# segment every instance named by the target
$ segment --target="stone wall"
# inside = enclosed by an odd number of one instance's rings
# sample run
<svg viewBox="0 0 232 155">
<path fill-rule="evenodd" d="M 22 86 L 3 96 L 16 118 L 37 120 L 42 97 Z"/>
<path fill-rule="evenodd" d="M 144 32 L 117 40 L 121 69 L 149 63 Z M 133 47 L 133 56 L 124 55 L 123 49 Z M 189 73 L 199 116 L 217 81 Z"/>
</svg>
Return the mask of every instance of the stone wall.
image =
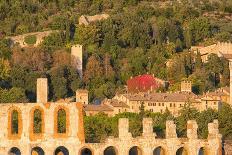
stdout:
<svg viewBox="0 0 232 155">
<path fill-rule="evenodd" d="M 35 35 L 36 37 L 36 43 L 32 46 L 36 46 L 35 47 L 39 45 L 44 39 L 44 37 L 46 37 L 50 35 L 52 33 L 57 32 L 59 31 L 46 31 L 42 32 L 37 32 L 29 33 L 21 35 L 9 37 L 6 38 L 12 39 L 11 40 L 13 44 L 17 44 L 18 43 L 21 47 L 25 47 L 30 46 L 26 43 L 25 43 L 24 39 L 26 38 L 24 37 Z"/>
<path fill-rule="evenodd" d="M 232 141 L 230 140 L 225 140 L 223 144 L 224 151 L 224 155 L 232 155 Z"/>
<path fill-rule="evenodd" d="M 85 25 L 89 25 L 90 23 L 102 20 L 109 18 L 109 15 L 107 14 L 99 14 L 92 16 L 82 15 L 79 19 L 79 25 L 83 25 L 81 24 Z"/>
<path fill-rule="evenodd" d="M 101 143 L 84 143 L 84 135 L 82 111 L 82 104 L 74 102 L 66 103 L 59 103 L 49 102 L 47 103 L 18 103 L 0 104 L 0 121 L 9 123 L 2 123 L 2 127 L 0 131 L 0 155 L 7 155 L 12 148 L 18 148 L 22 155 L 30 155 L 34 151 L 39 148 L 46 154 L 51 155 L 53 154 L 58 155 L 57 150 L 68 151 L 70 155 L 82 155 L 82 150 L 87 149 L 95 155 L 110 155 L 108 154 L 103 154 L 107 147 L 114 149 L 117 155 L 127 155 L 132 149 L 137 148 L 139 155 L 150 155 L 154 154 L 154 151 L 161 148 L 166 155 L 175 155 L 177 151 L 184 150 L 190 155 L 198 155 L 200 150 L 206 150 L 209 155 L 219 155 L 221 143 L 221 136 L 218 132 L 218 123 L 216 120 L 209 124 L 209 139 L 197 139 L 197 126 L 196 121 L 188 121 L 187 128 L 187 138 L 178 138 L 176 132 L 176 126 L 173 121 L 167 121 L 166 138 L 164 139 L 156 138 L 156 135 L 153 131 L 153 124 L 151 118 L 144 118 L 143 123 L 143 131 L 142 136 L 134 138 L 129 131 L 129 120 L 125 118 L 119 119 L 119 137 L 110 137 Z M 20 111 L 22 119 L 20 125 L 22 132 L 18 132 L 18 137 L 14 139 L 9 138 L 8 136 L 11 121 L 9 119 L 9 112 L 14 108 Z M 31 128 L 32 124 L 32 111 L 36 109 L 35 107 L 40 108 L 43 112 L 43 131 L 41 135 L 37 135 L 37 137 L 33 137 Z M 57 128 L 56 121 L 57 117 L 56 113 L 59 108 L 65 109 L 67 113 L 67 133 L 64 135 L 57 134 L 56 129 Z"/>
</svg>

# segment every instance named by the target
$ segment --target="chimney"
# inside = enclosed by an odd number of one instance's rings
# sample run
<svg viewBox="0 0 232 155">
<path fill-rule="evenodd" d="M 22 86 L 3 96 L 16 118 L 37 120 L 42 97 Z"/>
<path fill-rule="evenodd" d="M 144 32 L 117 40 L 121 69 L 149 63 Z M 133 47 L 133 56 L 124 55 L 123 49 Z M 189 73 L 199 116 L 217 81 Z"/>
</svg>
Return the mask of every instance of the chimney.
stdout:
<svg viewBox="0 0 232 155">
<path fill-rule="evenodd" d="M 38 78 L 37 81 L 37 92 L 36 90 L 37 94 L 37 103 L 47 103 L 48 101 L 48 83 L 47 78 Z"/>
</svg>

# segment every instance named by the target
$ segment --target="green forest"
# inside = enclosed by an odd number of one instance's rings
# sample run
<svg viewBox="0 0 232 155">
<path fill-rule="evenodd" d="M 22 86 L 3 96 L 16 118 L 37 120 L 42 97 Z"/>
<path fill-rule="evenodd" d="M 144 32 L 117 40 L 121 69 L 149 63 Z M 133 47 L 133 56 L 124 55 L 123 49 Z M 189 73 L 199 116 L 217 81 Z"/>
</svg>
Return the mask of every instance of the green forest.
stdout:
<svg viewBox="0 0 232 155">
<path fill-rule="evenodd" d="M 131 132 L 133 137 L 141 136 L 143 128 L 142 125 L 142 119 L 147 117 L 152 118 L 153 122 L 153 130 L 158 138 L 165 138 L 166 120 L 173 120 L 176 124 L 177 137 L 187 138 L 187 120 L 196 120 L 198 125 L 198 138 L 203 139 L 207 139 L 208 135 L 208 123 L 212 123 L 214 119 L 218 119 L 219 123 L 219 131 L 222 135 L 223 140 L 232 140 L 232 128 L 231 124 L 232 120 L 232 110 L 229 105 L 225 104 L 219 111 L 215 111 L 210 109 L 200 112 L 193 108 L 186 106 L 181 110 L 181 114 L 177 117 L 172 116 L 168 110 L 162 114 L 160 113 L 152 113 L 148 111 L 141 110 L 139 114 L 135 113 L 121 113 L 113 117 L 109 117 L 102 113 L 97 114 L 99 115 L 91 116 L 85 116 L 84 119 L 85 136 L 86 142 L 100 142 L 104 141 L 107 137 L 111 136 L 118 137 L 118 118 L 129 118 L 129 132 Z"/>
<path fill-rule="evenodd" d="M 49 80 L 49 98 L 54 101 L 63 98 L 73 96 L 76 89 L 80 88 L 84 88 L 89 90 L 90 101 L 100 100 L 104 98 L 109 98 L 113 97 L 115 93 L 123 91 L 126 80 L 133 76 L 147 73 L 152 74 L 162 79 L 170 81 L 171 85 L 169 90 L 173 91 L 178 90 L 179 82 L 184 79 L 190 79 L 193 83 L 193 91 L 198 94 L 224 86 L 229 85 L 228 76 L 229 78 L 228 61 L 213 54 L 209 59 L 208 63 L 203 64 L 199 54 L 196 55 L 188 50 L 193 45 L 209 45 L 219 41 L 223 42 L 232 41 L 232 22 L 227 17 L 231 15 L 232 11 L 232 3 L 230 0 L 216 1 L 189 1 L 183 0 L 179 1 L 151 0 L 29 0 L 2 0 L 0 6 L 0 102 L 35 102 L 35 90 L 36 78 L 41 77 L 47 77 Z M 36 47 L 21 48 L 16 45 L 12 47 L 8 36 L 14 36 L 31 32 L 44 31 L 47 30 L 61 30 L 46 37 L 40 46 Z M 81 44 L 85 47 L 84 54 L 84 75 L 82 80 L 80 78 L 70 60 L 70 50 L 71 46 L 76 44 Z M 96 15 L 94 14 L 106 13 L 110 15 L 110 18 L 86 26 L 78 25 L 78 18 L 82 15 Z M 33 45 L 36 41 L 36 36 L 29 36 L 24 39 L 28 44 Z M 173 65 L 170 67 L 166 67 L 166 63 L 171 60 Z M 211 17 L 212 13 L 215 17 Z"/>
<path fill-rule="evenodd" d="M 123 92 L 127 80 L 132 76 L 148 73 L 162 79 L 167 80 L 171 83 L 169 90 L 174 91 L 179 89 L 180 80 L 187 79 L 192 81 L 194 93 L 201 94 L 229 84 L 229 67 L 226 59 L 211 55 L 207 63 L 202 62 L 200 54 L 194 54 L 189 50 L 192 45 L 210 45 L 214 43 L 232 41 L 232 24 L 231 20 L 232 8 L 232 0 L 213 1 L 207 0 L 172 0 L 168 1 L 164 0 L 0 0 L 0 103 L 15 102 L 36 102 L 36 79 L 40 77 L 47 77 L 49 81 L 49 99 L 52 101 L 73 96 L 78 88 L 88 89 L 91 102 L 113 97 L 116 92 Z M 159 113 L 151 113 L 141 110 L 140 114 L 128 113 L 123 113 L 110 118 L 103 114 L 84 117 L 86 142 L 98 142 L 111 135 L 117 136 L 117 122 L 120 117 L 126 117 L 130 119 L 130 131 L 134 137 L 140 135 L 142 131 L 142 117 L 152 117 L 154 125 L 154 130 L 160 138 L 165 137 L 165 120 L 172 120 L 176 122 L 178 136 L 186 136 L 186 122 L 190 119 L 196 119 L 198 123 L 198 133 L 200 138 L 207 138 L 207 124 L 214 119 L 219 119 L 219 127 L 224 139 L 232 139 L 232 108 L 224 104 L 221 109 L 217 112 L 210 109 L 200 112 L 188 107 L 183 109 L 180 116 L 175 118 L 167 111 L 163 114 Z M 24 41 L 32 46 L 22 48 L 16 45 L 12 46 L 11 42 L 7 37 L 28 33 L 48 30 L 59 30 L 44 38 L 43 42 L 37 47 L 33 47 L 37 39 L 35 36 L 26 37 Z M 80 78 L 74 66 L 71 62 L 70 52 L 71 46 L 76 44 L 82 44 L 84 48 L 84 72 L 83 79 Z M 110 18 L 86 25 L 78 25 L 78 20 L 81 15 L 93 15 L 102 13 L 109 14 Z M 173 62 L 171 67 L 165 66 L 169 61 Z"/>
</svg>

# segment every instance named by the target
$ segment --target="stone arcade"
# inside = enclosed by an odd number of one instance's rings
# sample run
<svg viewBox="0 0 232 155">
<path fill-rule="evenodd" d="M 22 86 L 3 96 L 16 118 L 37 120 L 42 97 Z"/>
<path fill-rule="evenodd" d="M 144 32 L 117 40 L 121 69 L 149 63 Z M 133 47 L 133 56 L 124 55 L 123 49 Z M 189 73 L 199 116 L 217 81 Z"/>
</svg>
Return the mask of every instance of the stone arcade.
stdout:
<svg viewBox="0 0 232 155">
<path fill-rule="evenodd" d="M 125 118 L 119 119 L 119 137 L 110 137 L 101 143 L 85 143 L 84 138 L 84 134 L 82 108 L 82 104 L 77 102 L 47 102 L 47 79 L 37 79 L 37 103 L 14 103 L 0 104 L 0 120 L 2 123 L 0 133 L 0 155 L 45 155 L 122 155 L 186 155 L 222 155 L 221 135 L 218 129 L 218 121 L 216 120 L 208 124 L 208 139 L 198 139 L 197 132 L 198 124 L 193 120 L 188 121 L 187 126 L 187 138 L 178 138 L 176 132 L 176 126 L 173 121 L 166 121 L 166 138 L 161 139 L 156 137 L 156 135 L 153 131 L 152 118 L 143 118 L 143 131 L 142 136 L 133 138 L 129 130 L 129 120 Z M 62 113 L 65 116 L 63 121 L 65 122 L 62 130 L 57 129 L 60 125 L 58 122 Z M 41 123 L 36 125 L 35 115 L 40 117 Z M 17 120 L 17 125 L 13 126 L 14 120 Z"/>
</svg>

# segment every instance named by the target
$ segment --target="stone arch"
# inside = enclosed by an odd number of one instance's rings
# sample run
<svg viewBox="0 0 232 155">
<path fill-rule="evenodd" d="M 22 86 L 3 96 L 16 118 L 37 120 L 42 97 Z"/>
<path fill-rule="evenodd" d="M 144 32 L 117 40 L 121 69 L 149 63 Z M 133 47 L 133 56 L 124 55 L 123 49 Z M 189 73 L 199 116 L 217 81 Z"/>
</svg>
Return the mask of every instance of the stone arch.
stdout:
<svg viewBox="0 0 232 155">
<path fill-rule="evenodd" d="M 57 138 L 67 138 L 69 131 L 69 126 L 70 120 L 69 116 L 70 116 L 68 108 L 65 108 L 67 107 L 59 105 L 61 106 L 59 106 L 55 108 L 54 117 L 54 137 Z"/>
<path fill-rule="evenodd" d="M 153 151 L 153 155 L 165 155 L 166 153 L 165 154 L 165 149 L 163 147 L 160 146 L 156 147 Z"/>
<path fill-rule="evenodd" d="M 36 106 L 32 108 L 30 112 L 30 140 L 35 141 L 33 140 L 41 139 L 44 133 L 45 127 L 44 112 L 43 108 L 40 107 L 40 106 Z"/>
<path fill-rule="evenodd" d="M 9 150 L 8 155 L 21 155 L 21 153 L 20 149 L 16 147 L 13 147 Z"/>
<path fill-rule="evenodd" d="M 131 147 L 129 151 L 129 155 L 142 155 L 142 149 L 141 148 L 137 146 L 132 146 L 134 147 Z"/>
<path fill-rule="evenodd" d="M 69 155 L 69 152 L 67 148 L 63 146 L 58 146 L 60 147 L 57 147 L 54 153 L 54 155 Z"/>
<path fill-rule="evenodd" d="M 105 148 L 103 154 L 106 155 L 117 155 L 118 153 L 117 149 L 113 146 L 109 146 Z"/>
<path fill-rule="evenodd" d="M 188 155 L 188 154 L 187 150 L 183 147 L 181 147 L 176 151 L 176 155 Z"/>
<path fill-rule="evenodd" d="M 207 149 L 205 147 L 201 147 L 198 152 L 198 155 L 207 155 Z"/>
<path fill-rule="evenodd" d="M 22 114 L 21 110 L 17 107 L 11 107 L 8 111 L 8 138 L 12 140 L 19 139 L 21 138 L 22 130 Z"/>
<path fill-rule="evenodd" d="M 80 149 L 79 154 L 80 155 L 94 155 L 94 153 L 92 149 L 88 147 L 84 147 Z"/>
<path fill-rule="evenodd" d="M 34 147 L 33 149 L 32 147 L 31 154 L 32 155 L 45 155 L 45 154 L 44 150 L 40 147 Z"/>
</svg>

